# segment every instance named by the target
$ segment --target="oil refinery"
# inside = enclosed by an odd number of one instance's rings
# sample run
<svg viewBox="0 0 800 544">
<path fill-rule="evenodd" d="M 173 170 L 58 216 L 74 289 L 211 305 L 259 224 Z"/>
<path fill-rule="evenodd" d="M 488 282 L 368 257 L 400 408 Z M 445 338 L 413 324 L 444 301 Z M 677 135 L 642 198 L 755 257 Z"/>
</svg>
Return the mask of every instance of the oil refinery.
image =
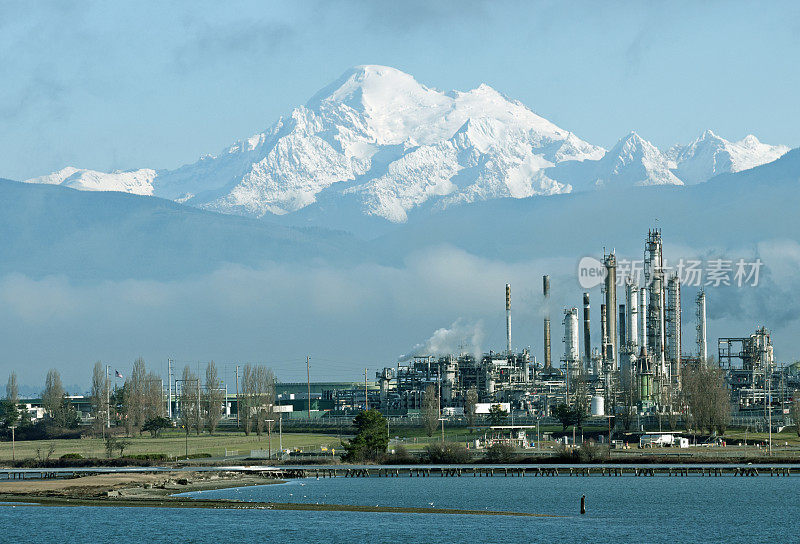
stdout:
<svg viewBox="0 0 800 544">
<path fill-rule="evenodd" d="M 465 407 L 467 391 L 474 388 L 481 403 L 506 403 L 521 416 L 549 416 L 555 406 L 563 404 L 581 409 L 593 416 L 614 416 L 625 407 L 641 416 L 669 416 L 679 418 L 685 413 L 683 376 L 689 369 L 717 364 L 724 373 L 730 393 L 732 417 L 762 421 L 767 407 L 789 401 L 797 384 L 793 375 L 777 370 L 769 331 L 761 326 L 748 337 L 718 339 L 718 358 L 709 358 L 706 316 L 707 293 L 702 286 L 694 298 L 696 335 L 693 349 L 686 351 L 682 341 L 682 315 L 681 276 L 665 267 L 661 229 L 651 229 L 645 239 L 642 278 L 631 272 L 620 274 L 615 251 L 603 254 L 603 274 L 599 315 L 599 346 L 592 343 L 592 311 L 589 291 L 582 293 L 582 325 L 578 306 L 561 310 L 563 352 L 554 361 L 551 344 L 550 275 L 542 276 L 543 330 L 541 360 L 537 359 L 531 348 L 515 349 L 512 340 L 512 287 L 505 285 L 505 349 L 479 355 L 467 353 L 417 356 L 377 372 L 377 389 L 373 403 L 386 412 L 401 413 L 421 409 L 426 388 L 433 385 L 444 407 L 457 414 Z"/>
</svg>

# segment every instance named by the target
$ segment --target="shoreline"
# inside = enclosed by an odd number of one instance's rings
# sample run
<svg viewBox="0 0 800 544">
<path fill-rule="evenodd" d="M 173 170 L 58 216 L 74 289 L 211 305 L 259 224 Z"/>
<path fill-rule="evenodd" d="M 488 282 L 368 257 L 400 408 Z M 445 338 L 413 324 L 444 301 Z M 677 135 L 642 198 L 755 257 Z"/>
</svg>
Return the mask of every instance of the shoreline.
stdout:
<svg viewBox="0 0 800 544">
<path fill-rule="evenodd" d="M 554 515 L 507 511 L 409 507 L 373 506 L 338 504 L 285 503 L 273 502 L 252 502 L 227 499 L 201 499 L 178 497 L 178 494 L 201 491 L 286 483 L 286 481 L 236 473 L 207 477 L 201 473 L 189 473 L 197 479 L 173 478 L 164 482 L 164 474 L 132 474 L 125 477 L 118 475 L 88 476 L 71 480 L 21 481 L 10 482 L 0 482 L 0 506 L 40 506 L 73 507 L 88 506 L 103 507 L 179 508 L 298 511 L 441 514 L 528 517 L 559 517 Z"/>
<path fill-rule="evenodd" d="M 559 515 L 506 511 L 410 507 L 374 506 L 335 504 L 288 503 L 268 502 L 251 502 L 220 499 L 187 499 L 170 496 L 158 498 L 97 498 L 41 497 L 33 497 L 25 495 L 0 495 L 0 507 L 5 503 L 16 506 L 34 506 L 79 507 L 83 506 L 106 507 L 176 508 L 188 508 L 238 510 L 314 511 L 337 512 L 391 513 L 502 516 L 547 518 L 564 517 Z"/>
</svg>

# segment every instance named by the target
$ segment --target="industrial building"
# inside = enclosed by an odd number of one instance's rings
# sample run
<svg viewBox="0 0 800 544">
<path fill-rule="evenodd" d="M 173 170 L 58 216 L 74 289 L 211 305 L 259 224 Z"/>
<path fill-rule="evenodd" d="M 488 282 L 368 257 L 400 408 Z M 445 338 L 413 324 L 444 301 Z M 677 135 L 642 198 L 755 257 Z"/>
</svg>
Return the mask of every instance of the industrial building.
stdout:
<svg viewBox="0 0 800 544">
<path fill-rule="evenodd" d="M 620 276 L 615 251 L 604 253 L 602 264 L 605 270 L 601 292 L 599 347 L 592 346 L 590 293 L 583 292 L 582 328 L 579 322 L 579 307 L 563 308 L 563 354 L 558 362 L 553 360 L 551 343 L 550 276 L 543 276 L 542 287 L 543 328 L 541 361 L 537 360 L 530 349 L 514 350 L 512 342 L 512 308 L 511 285 L 505 285 L 506 350 L 485 353 L 481 356 L 466 353 L 415 357 L 410 361 L 380 370 L 376 375 L 380 394 L 378 407 L 394 414 L 421 409 L 426 387 L 434 386 L 443 407 L 464 407 L 467 392 L 474 388 L 481 403 L 507 403 L 520 415 L 548 416 L 557 404 L 577 405 L 597 416 L 612 415 L 626 404 L 633 404 L 640 415 L 680 415 L 686 410 L 681 402 L 682 376 L 688 365 L 708 364 L 706 293 L 702 288 L 695 297 L 696 349 L 684 352 L 682 337 L 682 316 L 681 277 L 665 269 L 661 229 L 650 229 L 645 239 L 643 257 L 643 278 L 631 274 Z M 789 398 L 786 373 L 777 372 L 769 332 L 761 328 L 747 338 L 719 338 L 719 364 L 724 371 L 730 387 L 733 415 L 762 410 L 780 383 L 784 390 L 778 397 L 783 402 Z"/>
</svg>

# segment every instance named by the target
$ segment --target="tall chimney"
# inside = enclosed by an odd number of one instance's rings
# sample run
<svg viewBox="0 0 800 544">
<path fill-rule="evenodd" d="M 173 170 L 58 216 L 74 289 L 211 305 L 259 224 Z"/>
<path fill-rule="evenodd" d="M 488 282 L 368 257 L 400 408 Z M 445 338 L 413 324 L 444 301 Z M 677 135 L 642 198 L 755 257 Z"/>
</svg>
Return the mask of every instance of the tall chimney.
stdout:
<svg viewBox="0 0 800 544">
<path fill-rule="evenodd" d="M 704 290 L 702 287 L 696 298 L 697 336 L 697 345 L 698 355 L 702 364 L 705 364 L 705 360 L 707 359 L 707 333 L 706 310 L 706 296 Z"/>
<path fill-rule="evenodd" d="M 605 294 L 605 300 L 607 312 L 605 316 L 606 338 L 605 358 L 610 364 L 611 370 L 617 370 L 618 350 L 617 321 L 616 273 L 617 266 L 615 254 L 613 251 L 605 256 L 604 263 L 606 270 L 605 284 L 604 288 Z"/>
<path fill-rule="evenodd" d="M 607 357 L 607 347 L 608 341 L 607 328 L 607 309 L 606 304 L 601 304 L 601 361 L 605 364 Z"/>
<path fill-rule="evenodd" d="M 544 344 L 544 365 L 545 369 L 550 369 L 552 364 L 551 357 L 551 333 L 549 308 L 550 286 L 550 275 L 543 275 L 543 287 L 544 309 L 545 313 L 543 326 Z"/>
<path fill-rule="evenodd" d="M 507 339 L 507 355 L 511 356 L 512 352 L 511 341 L 511 291 L 510 284 L 506 284 L 506 317 Z"/>
<path fill-rule="evenodd" d="M 591 365 L 591 353 L 590 308 L 590 302 L 589 293 L 585 292 L 583 295 L 583 302 L 584 348 L 585 367 L 588 371 Z"/>
</svg>

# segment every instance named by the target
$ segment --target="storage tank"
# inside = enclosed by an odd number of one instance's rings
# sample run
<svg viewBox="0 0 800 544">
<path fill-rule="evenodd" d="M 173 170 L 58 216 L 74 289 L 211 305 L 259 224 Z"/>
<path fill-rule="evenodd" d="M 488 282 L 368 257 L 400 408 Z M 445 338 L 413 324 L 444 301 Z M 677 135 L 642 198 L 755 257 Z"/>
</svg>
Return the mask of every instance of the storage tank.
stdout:
<svg viewBox="0 0 800 544">
<path fill-rule="evenodd" d="M 653 385 L 653 375 L 648 373 L 640 374 L 640 397 L 642 401 L 647 402 L 652 401 Z"/>
<path fill-rule="evenodd" d="M 604 405 L 604 397 L 596 395 L 591 398 L 590 405 L 590 414 L 594 417 L 601 416 L 605 416 Z"/>
</svg>

